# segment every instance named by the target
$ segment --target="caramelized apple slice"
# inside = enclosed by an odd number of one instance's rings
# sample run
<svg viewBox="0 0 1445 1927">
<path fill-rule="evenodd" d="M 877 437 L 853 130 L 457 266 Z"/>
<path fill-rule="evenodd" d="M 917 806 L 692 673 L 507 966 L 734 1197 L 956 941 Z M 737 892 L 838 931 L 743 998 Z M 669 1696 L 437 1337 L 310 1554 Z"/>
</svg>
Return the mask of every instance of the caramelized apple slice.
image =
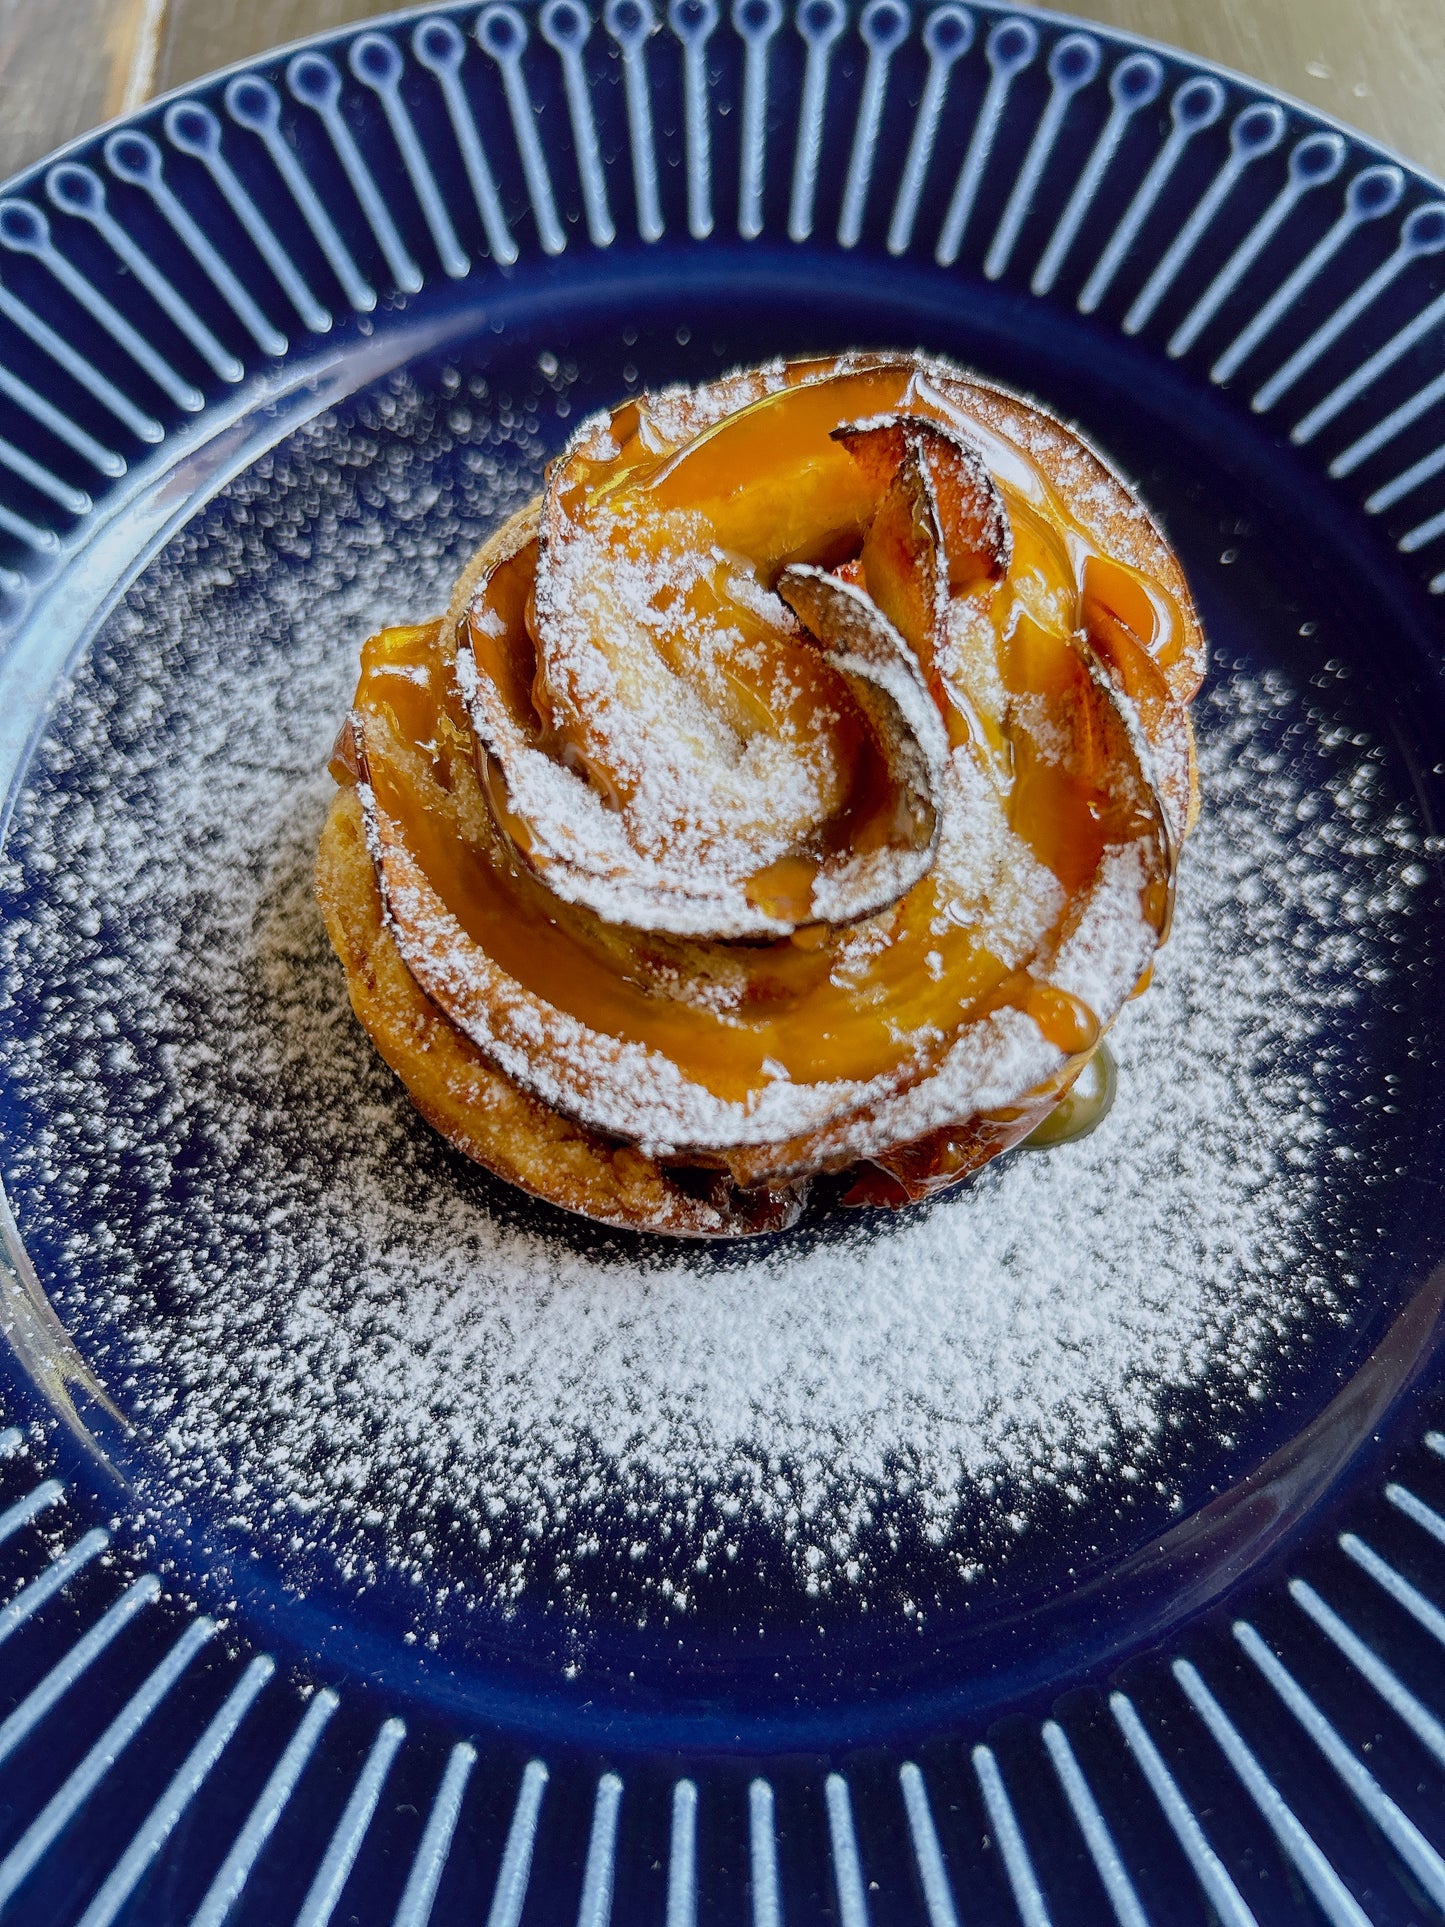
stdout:
<svg viewBox="0 0 1445 1927">
<path fill-rule="evenodd" d="M 924 684 L 918 662 L 896 630 L 861 590 L 816 567 L 796 564 L 782 571 L 777 591 L 827 653 L 869 721 L 886 773 L 892 808 L 876 809 L 869 821 L 853 825 L 845 847 L 829 852 L 811 886 L 812 917 L 835 926 L 860 921 L 897 901 L 925 875 L 933 862 L 940 820 L 947 739 L 939 714 Z"/>
<path fill-rule="evenodd" d="M 1146 913 L 1162 946 L 1171 930 L 1181 838 L 1157 768 L 1156 751 L 1131 695 L 1122 687 L 1110 661 L 1087 636 L 1071 638 L 1084 663 L 1089 679 L 1113 728 L 1113 740 L 1102 743 L 1097 753 L 1100 766 L 1115 772 L 1113 780 L 1118 787 L 1121 769 L 1131 781 L 1133 807 L 1139 820 L 1140 840 L 1153 845 L 1153 873 L 1143 892 Z"/>
<path fill-rule="evenodd" d="M 843 364 L 828 374 L 767 394 L 685 445 L 649 478 L 646 491 L 657 508 L 689 510 L 701 517 L 720 546 L 751 558 L 761 579 L 770 585 L 791 561 L 828 565 L 847 554 L 873 512 L 877 496 L 870 479 L 831 437 L 838 422 L 897 409 L 914 374 L 906 360 L 880 359 Z"/>
<path fill-rule="evenodd" d="M 926 565 L 934 577 L 936 595 L 967 595 L 983 585 L 997 582 L 1007 573 L 1012 555 L 1012 533 L 1004 500 L 979 451 L 954 427 L 924 415 L 895 415 L 844 424 L 832 431 L 868 477 L 880 503 L 865 541 L 865 574 L 869 545 L 883 546 L 885 529 L 895 557 L 900 551 Z M 902 490 L 895 489 L 901 476 L 906 478 Z M 889 504 L 896 490 L 897 509 Z"/>
<path fill-rule="evenodd" d="M 810 547 L 830 548 L 841 520 L 854 531 L 866 512 L 864 471 L 827 434 L 840 403 L 882 380 L 890 393 L 903 377 L 890 366 L 766 394 L 690 447 L 708 458 L 665 468 L 640 498 L 641 453 L 621 490 L 591 486 L 592 442 L 560 462 L 550 478 L 533 544 L 522 526 L 475 577 L 458 644 L 458 675 L 473 725 L 493 767 L 483 770 L 496 812 L 523 861 L 561 898 L 617 925 L 713 942 L 783 938 L 810 924 L 844 925 L 876 914 L 911 888 L 928 869 L 937 827 L 938 716 L 914 673 L 902 675 L 896 636 L 860 654 L 845 645 L 817 652 L 733 548 L 732 506 L 708 497 L 765 417 L 788 434 L 809 480 Z M 613 444 L 628 450 L 646 438 L 640 420 L 613 417 Z M 835 622 L 858 634 L 870 615 L 861 596 L 836 608 Z M 703 490 L 704 507 L 683 506 L 682 480 Z M 820 485 L 817 459 L 838 473 Z"/>
<path fill-rule="evenodd" d="M 1147 628 L 1148 617 L 1136 613 L 1143 590 L 1130 597 L 1133 582 L 1115 566 L 1103 567 L 1095 557 L 1085 566 L 1081 613 L 1084 631 L 1117 688 L 1132 707 L 1150 747 L 1157 786 L 1176 841 L 1181 843 L 1198 814 L 1198 792 L 1192 732 L 1187 713 L 1162 668 L 1150 653 L 1136 628 Z M 1128 620 L 1120 610 L 1129 609 Z"/>
<path fill-rule="evenodd" d="M 847 924 L 875 915 L 914 886 L 931 864 L 938 820 L 937 771 L 944 741 L 940 721 L 900 640 L 856 591 L 823 639 L 826 679 L 793 660 L 791 686 L 808 694 L 823 717 L 832 717 L 826 746 L 845 771 L 832 808 L 804 818 L 787 837 L 776 833 L 787 820 L 775 809 L 773 835 L 739 836 L 732 848 L 712 848 L 701 862 L 680 862 L 665 837 L 639 849 L 625 798 L 619 801 L 612 768 L 565 743 L 556 754 L 533 705 L 537 658 L 523 619 L 531 544 L 504 553 L 473 603 L 458 643 L 457 678 L 479 741 L 491 759 L 482 769 L 495 812 L 522 860 L 561 898 L 619 926 L 715 941 L 788 937 L 808 923 Z M 762 729 L 777 719 L 724 664 L 737 696 L 761 710 Z M 787 636 L 790 657 L 812 655 L 807 636 Z M 736 764 L 737 743 L 727 738 L 717 754 Z M 772 756 L 779 782 L 788 782 L 785 756 Z M 694 759 L 693 779 L 707 774 Z"/>
<path fill-rule="evenodd" d="M 1012 554 L 1012 531 L 1002 496 L 979 455 L 955 429 L 925 417 L 889 416 L 845 425 L 834 432 L 876 491 L 877 507 L 865 531 L 859 560 L 867 593 L 913 649 L 923 667 L 936 707 L 946 720 L 951 742 L 974 740 L 1001 748 L 997 730 L 989 728 L 948 645 L 951 602 L 1005 576 Z"/>
</svg>

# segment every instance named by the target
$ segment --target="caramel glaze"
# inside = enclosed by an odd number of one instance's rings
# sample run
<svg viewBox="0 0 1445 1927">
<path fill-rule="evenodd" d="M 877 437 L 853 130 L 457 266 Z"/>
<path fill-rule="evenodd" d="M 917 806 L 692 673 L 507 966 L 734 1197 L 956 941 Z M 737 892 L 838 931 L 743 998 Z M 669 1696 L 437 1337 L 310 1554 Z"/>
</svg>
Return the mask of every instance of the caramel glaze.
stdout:
<svg viewBox="0 0 1445 1927">
<path fill-rule="evenodd" d="M 1106 1040 L 1088 1057 L 1067 1093 L 1023 1141 L 1027 1148 L 1042 1150 L 1073 1142 L 1089 1134 L 1099 1126 L 1112 1108 L 1117 1094 L 1117 1067 Z"/>
<path fill-rule="evenodd" d="M 825 372 L 813 363 L 788 370 L 788 382 L 672 449 L 637 401 L 553 465 L 547 491 L 560 523 L 640 504 L 639 529 L 690 516 L 718 551 L 771 590 L 787 565 L 808 562 L 864 584 L 913 648 L 953 746 L 985 773 L 1011 832 L 1062 888 L 1056 940 L 1111 845 L 1149 847 L 1142 911 L 1162 936 L 1167 927 L 1175 848 L 1193 814 L 1192 764 L 1182 703 L 1199 677 L 1197 625 L 1173 587 L 1105 553 L 1025 448 L 976 403 L 990 392 L 920 373 L 916 362 L 883 357 Z M 685 674 L 690 632 L 700 620 L 735 629 L 741 642 L 725 666 L 737 695 L 736 727 L 827 732 L 826 753 L 842 777 L 816 849 L 759 873 L 750 887 L 799 914 L 791 939 L 749 944 L 681 940 L 610 924 L 552 894 L 528 861 L 532 833 L 471 726 L 456 677 L 456 637 L 438 622 L 387 629 L 365 644 L 353 715 L 331 766 L 343 784 L 361 779 L 471 943 L 520 986 L 593 1032 L 660 1052 L 706 1092 L 744 1103 L 781 1074 L 796 1083 L 925 1078 L 964 1026 L 1005 1005 L 1026 1011 L 1066 1060 L 1056 1076 L 1009 1110 L 962 1121 L 857 1167 L 849 1203 L 897 1203 L 947 1186 L 1025 1135 L 1068 1094 L 1101 1041 L 1105 1019 L 990 946 L 988 922 L 942 862 L 873 922 L 874 942 L 808 919 L 809 890 L 827 845 L 876 835 L 892 804 L 867 730 L 827 662 L 732 595 L 721 569 L 657 645 Z M 1013 535 L 1006 575 L 991 578 L 976 553 L 947 556 L 952 607 L 967 609 L 950 646 L 935 616 L 911 614 L 875 529 L 879 481 L 838 432 L 880 418 L 919 417 L 960 433 L 984 455 Z M 533 597 L 539 542 L 519 542 L 484 575 L 459 635 L 523 732 L 625 809 L 605 725 L 547 656 Z M 699 981 L 726 985 L 726 996 L 697 996 Z M 682 1147 L 691 1163 L 735 1162 Z"/>
</svg>

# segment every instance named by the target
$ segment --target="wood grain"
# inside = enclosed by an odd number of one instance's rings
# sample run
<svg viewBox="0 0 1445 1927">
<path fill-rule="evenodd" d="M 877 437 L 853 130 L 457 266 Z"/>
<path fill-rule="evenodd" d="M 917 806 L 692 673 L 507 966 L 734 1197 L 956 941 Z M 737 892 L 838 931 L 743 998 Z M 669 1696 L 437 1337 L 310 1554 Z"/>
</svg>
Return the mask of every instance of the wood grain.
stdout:
<svg viewBox="0 0 1445 1927">
<path fill-rule="evenodd" d="M 1055 0 L 1041 0 L 1041 4 L 1151 37 L 1217 61 L 1358 128 L 1438 176 L 1445 177 L 1445 4 L 1440 0 L 1085 0 L 1055 6 Z"/>
<path fill-rule="evenodd" d="M 390 9 L 385 0 L 170 0 L 0 0 L 0 178 L 155 90 L 183 86 L 206 72 L 302 35 Z M 1142 33 L 1221 62 L 1355 125 L 1445 178 L 1445 0 L 1071 0 L 1059 10 Z"/>
<path fill-rule="evenodd" d="M 166 32 L 162 39 L 157 74 L 157 91 L 182 86 L 201 75 L 308 34 L 328 30 L 371 15 L 395 10 L 396 0 L 250 0 L 244 5 L 217 4 L 215 0 L 169 0 Z"/>
<path fill-rule="evenodd" d="M 0 180 L 67 140 L 140 104 L 153 89 L 166 0 L 37 0 L 0 0 Z"/>
</svg>

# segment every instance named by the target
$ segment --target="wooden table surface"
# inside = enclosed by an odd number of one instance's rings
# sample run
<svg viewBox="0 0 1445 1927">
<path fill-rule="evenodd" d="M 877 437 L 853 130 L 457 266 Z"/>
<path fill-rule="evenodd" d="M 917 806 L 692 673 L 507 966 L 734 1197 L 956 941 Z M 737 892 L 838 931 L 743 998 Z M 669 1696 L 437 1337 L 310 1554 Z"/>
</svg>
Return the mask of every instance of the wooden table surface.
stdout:
<svg viewBox="0 0 1445 1927">
<path fill-rule="evenodd" d="M 0 0 L 0 179 L 77 133 L 222 65 L 308 33 L 392 8 L 378 0 L 110 0 Z M 1445 176 L 1445 0 L 1073 0 L 1058 10 L 1131 29 L 1211 57 L 1352 123 L 1438 175 Z"/>
</svg>

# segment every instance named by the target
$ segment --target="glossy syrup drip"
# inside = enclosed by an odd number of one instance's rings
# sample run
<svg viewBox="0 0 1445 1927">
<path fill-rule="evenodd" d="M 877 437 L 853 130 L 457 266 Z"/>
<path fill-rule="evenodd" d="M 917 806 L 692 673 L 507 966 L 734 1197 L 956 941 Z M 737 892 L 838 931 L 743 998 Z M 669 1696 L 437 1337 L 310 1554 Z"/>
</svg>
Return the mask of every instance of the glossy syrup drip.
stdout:
<svg viewBox="0 0 1445 1927">
<path fill-rule="evenodd" d="M 1024 1149 L 1042 1150 L 1073 1142 L 1090 1134 L 1110 1112 L 1117 1094 L 1117 1070 L 1115 1060 L 1106 1042 L 1101 1042 L 1088 1059 L 1065 1097 L 1023 1141 Z"/>
</svg>

